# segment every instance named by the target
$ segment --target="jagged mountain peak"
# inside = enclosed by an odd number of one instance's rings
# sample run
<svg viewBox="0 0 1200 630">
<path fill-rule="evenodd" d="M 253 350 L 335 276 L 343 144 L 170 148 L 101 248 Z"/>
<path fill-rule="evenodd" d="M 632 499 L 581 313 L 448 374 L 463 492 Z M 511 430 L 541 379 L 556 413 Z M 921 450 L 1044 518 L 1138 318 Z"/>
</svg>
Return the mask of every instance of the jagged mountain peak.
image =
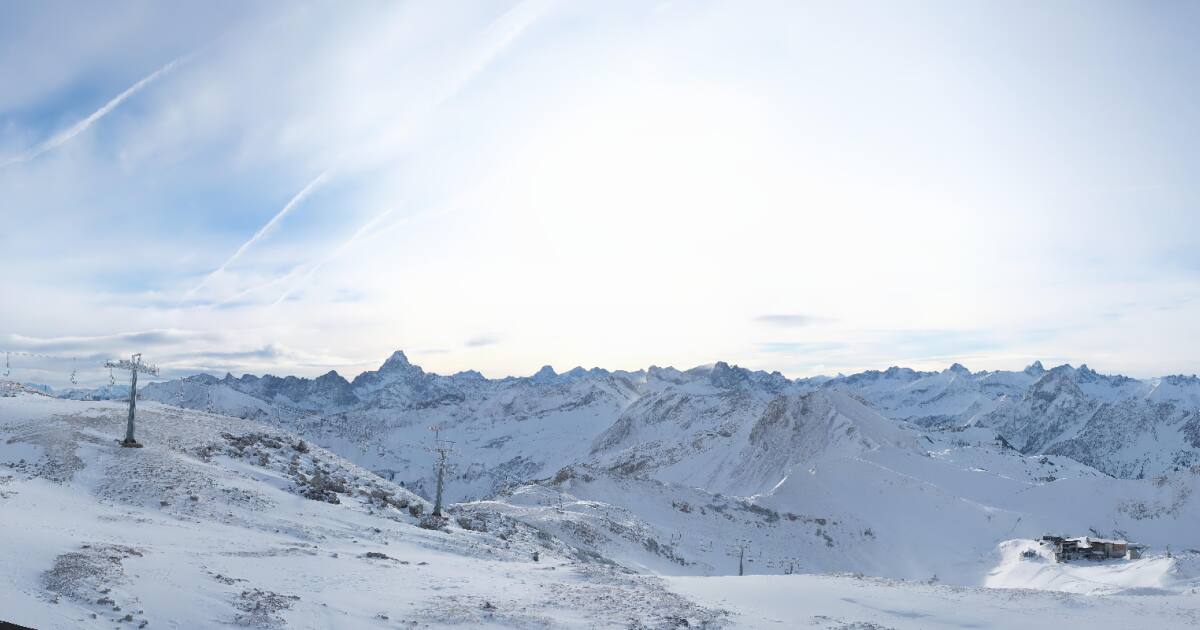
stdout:
<svg viewBox="0 0 1200 630">
<path fill-rule="evenodd" d="M 205 384 L 210 385 L 220 382 L 221 380 L 210 374 L 198 374 L 187 378 L 189 380 Z"/>
<path fill-rule="evenodd" d="M 1046 370 L 1034 381 L 1031 387 L 1044 389 L 1051 384 L 1064 383 L 1068 382 L 1076 384 L 1095 381 L 1089 376 L 1096 374 L 1084 365 L 1085 372 L 1069 363 L 1064 363 Z"/>
<path fill-rule="evenodd" d="M 1063 364 L 1048 371 L 1032 384 L 1029 391 L 1030 395 L 1052 393 L 1056 394 L 1070 392 L 1082 396 L 1082 392 L 1079 388 L 1075 378 L 1076 370 L 1067 364 Z"/>
<path fill-rule="evenodd" d="M 1040 360 L 1036 360 L 1023 370 L 1024 373 L 1031 376 L 1040 376 L 1046 371 L 1041 361 Z"/>
<path fill-rule="evenodd" d="M 645 373 L 647 380 L 652 380 L 669 383 L 682 383 L 686 378 L 686 374 L 673 367 L 661 367 L 652 365 L 647 369 Z"/>
<path fill-rule="evenodd" d="M 712 367 L 709 376 L 710 383 L 716 387 L 725 389 L 735 387 L 749 380 L 749 371 L 743 368 L 736 366 L 732 366 L 728 363 L 724 361 L 717 361 Z"/>
<path fill-rule="evenodd" d="M 361 393 L 376 390 L 390 383 L 403 382 L 413 382 L 425 380 L 429 377 L 421 367 L 410 362 L 402 350 L 397 350 L 375 371 L 367 371 L 360 374 L 351 381 L 351 386 Z"/>
<path fill-rule="evenodd" d="M 931 375 L 938 374 L 938 372 L 922 372 L 906 367 L 892 366 L 883 371 L 873 369 L 848 375 L 840 373 L 826 381 L 829 386 L 834 386 L 840 384 L 857 385 L 877 382 L 886 380 L 908 382 Z"/>
<path fill-rule="evenodd" d="M 420 367 L 413 364 L 409 361 L 403 350 L 396 350 L 380 367 L 378 371 L 381 372 L 407 371 L 411 370 L 415 368 L 422 371 Z"/>
<path fill-rule="evenodd" d="M 1127 380 L 1127 377 L 1103 375 L 1092 369 L 1086 364 L 1081 364 L 1075 373 L 1076 379 L 1079 383 L 1108 383 L 1114 385 L 1119 385 Z"/>
<path fill-rule="evenodd" d="M 889 378 L 912 378 L 917 376 L 918 374 L 915 370 L 906 367 L 892 366 L 885 370 L 882 374 Z"/>
</svg>

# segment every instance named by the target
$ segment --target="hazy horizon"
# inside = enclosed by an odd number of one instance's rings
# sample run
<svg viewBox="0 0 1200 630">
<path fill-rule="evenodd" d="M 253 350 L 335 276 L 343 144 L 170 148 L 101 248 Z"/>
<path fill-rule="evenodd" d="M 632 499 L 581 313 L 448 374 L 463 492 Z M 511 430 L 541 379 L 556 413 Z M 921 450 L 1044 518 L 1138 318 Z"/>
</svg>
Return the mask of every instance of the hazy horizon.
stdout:
<svg viewBox="0 0 1200 630">
<path fill-rule="evenodd" d="M 475 372 L 490 380 L 533 377 L 546 368 L 550 368 L 559 376 L 576 369 L 590 370 L 599 369 L 608 372 L 627 372 L 634 373 L 654 368 L 673 369 L 683 372 L 692 370 L 710 368 L 719 363 L 725 363 L 734 368 L 741 368 L 769 373 L 783 373 L 769 367 L 753 368 L 720 359 L 689 366 L 682 365 L 656 364 L 634 367 L 620 367 L 546 364 L 534 371 L 527 373 L 493 374 L 483 374 L 478 370 L 471 368 L 449 372 L 430 369 L 403 350 L 396 350 L 372 367 L 356 372 L 346 372 L 333 368 L 317 373 L 296 374 L 285 371 L 271 371 L 249 372 L 237 370 L 227 370 L 223 372 L 203 371 L 188 373 L 177 371 L 159 376 L 142 376 L 139 382 L 143 384 L 204 374 L 220 378 L 230 375 L 236 378 L 245 376 L 264 377 L 268 376 L 285 377 L 315 378 L 333 372 L 350 382 L 362 374 L 380 370 L 395 353 L 403 353 L 410 364 L 421 368 L 424 372 L 445 376 L 453 376 L 464 373 Z M 1026 370 L 1040 363 L 1046 372 L 1063 366 L 1078 369 L 1087 368 L 1103 375 L 1124 376 L 1141 379 L 1151 379 L 1172 376 L 1196 377 L 1196 374 L 1161 374 L 1136 376 L 1118 371 L 1098 370 L 1086 363 L 1050 363 L 1035 359 L 1027 365 L 1009 368 L 977 369 L 956 362 L 939 368 L 918 369 L 903 365 L 890 365 L 885 367 L 799 376 L 783 375 L 790 380 L 819 379 L 829 379 L 872 371 L 885 371 L 892 368 L 911 369 L 920 372 L 943 372 L 951 370 L 956 365 L 960 365 L 972 373 L 1007 371 L 1014 372 Z M 36 385 L 50 385 L 57 390 L 66 390 L 74 388 L 88 389 L 107 379 L 107 371 L 103 379 L 87 378 L 94 383 L 64 384 L 54 385 L 26 379 L 26 383 Z M 120 387 L 129 378 L 123 372 L 117 382 Z"/>
</svg>

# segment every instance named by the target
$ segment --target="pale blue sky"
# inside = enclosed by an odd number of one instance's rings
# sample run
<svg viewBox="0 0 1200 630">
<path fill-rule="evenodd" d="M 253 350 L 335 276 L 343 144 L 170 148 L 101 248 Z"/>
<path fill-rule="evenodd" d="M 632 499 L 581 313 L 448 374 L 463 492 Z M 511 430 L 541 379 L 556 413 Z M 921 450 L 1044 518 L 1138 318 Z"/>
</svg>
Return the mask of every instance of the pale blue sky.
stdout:
<svg viewBox="0 0 1200 630">
<path fill-rule="evenodd" d="M 400 348 L 435 372 L 477 369 L 490 376 L 533 373 L 542 364 L 633 369 L 651 364 L 689 366 L 719 359 L 798 376 L 901 365 L 1017 369 L 1038 358 L 1142 376 L 1195 371 L 1200 349 L 1200 233 L 1194 176 L 1200 166 L 1200 5 L 1187 2 L 497 2 L 425 3 L 0 3 L 0 292 L 0 348 L 90 358 L 140 351 L 175 372 L 358 373 Z M 29 360 L 24 379 L 62 383 L 62 367 Z"/>
</svg>

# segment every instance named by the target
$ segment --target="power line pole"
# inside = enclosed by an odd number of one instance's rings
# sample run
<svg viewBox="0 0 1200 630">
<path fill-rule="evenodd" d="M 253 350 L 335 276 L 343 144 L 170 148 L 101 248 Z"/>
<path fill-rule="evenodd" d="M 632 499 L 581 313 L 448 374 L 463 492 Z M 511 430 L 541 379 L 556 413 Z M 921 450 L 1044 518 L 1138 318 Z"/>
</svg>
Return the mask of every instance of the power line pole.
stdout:
<svg viewBox="0 0 1200 630">
<path fill-rule="evenodd" d="M 436 517 L 442 517 L 442 507 L 444 484 L 444 479 L 447 457 L 454 452 L 453 446 L 453 442 L 440 440 L 440 427 L 436 425 L 428 427 L 430 431 L 434 432 L 435 438 L 435 442 L 433 447 L 426 449 L 438 456 L 437 463 L 437 468 L 435 502 L 432 515 Z"/>
<path fill-rule="evenodd" d="M 121 447 L 134 448 L 141 448 L 142 444 L 138 443 L 134 438 L 137 377 L 139 373 L 145 373 L 157 376 L 159 372 L 158 367 L 142 363 L 141 353 L 132 355 L 131 360 L 107 361 L 104 366 L 110 368 L 110 375 L 113 368 L 130 370 L 131 376 L 131 384 L 127 428 L 125 439 L 121 443 Z"/>
</svg>

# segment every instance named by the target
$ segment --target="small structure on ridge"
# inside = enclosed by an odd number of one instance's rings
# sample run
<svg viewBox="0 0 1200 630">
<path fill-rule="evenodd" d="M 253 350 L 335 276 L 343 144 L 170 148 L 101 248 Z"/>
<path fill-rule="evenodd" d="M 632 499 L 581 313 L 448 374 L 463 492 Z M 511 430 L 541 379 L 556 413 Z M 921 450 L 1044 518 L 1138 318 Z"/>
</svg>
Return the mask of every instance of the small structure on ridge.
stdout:
<svg viewBox="0 0 1200 630">
<path fill-rule="evenodd" d="M 1044 535 L 1041 541 L 1054 545 L 1054 554 L 1057 562 L 1067 562 L 1083 560 L 1099 561 L 1111 559 L 1124 559 L 1133 560 L 1141 558 L 1145 546 L 1118 539 L 1106 539 L 1086 536 L 1078 537 L 1066 537 L 1051 535 Z"/>
</svg>

